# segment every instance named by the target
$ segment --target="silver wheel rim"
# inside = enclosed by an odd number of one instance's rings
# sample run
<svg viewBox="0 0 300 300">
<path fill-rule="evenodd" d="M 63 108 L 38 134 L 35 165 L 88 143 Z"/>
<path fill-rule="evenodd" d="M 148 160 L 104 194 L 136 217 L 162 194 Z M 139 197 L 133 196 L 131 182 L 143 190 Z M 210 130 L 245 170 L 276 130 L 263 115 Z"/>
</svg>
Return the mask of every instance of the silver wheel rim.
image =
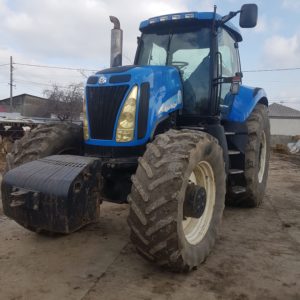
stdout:
<svg viewBox="0 0 300 300">
<path fill-rule="evenodd" d="M 260 184 L 262 181 L 264 176 L 266 161 L 266 156 L 267 152 L 266 145 L 266 139 L 265 132 L 263 132 L 262 135 L 262 137 L 260 145 L 259 162 L 258 180 Z"/>
<path fill-rule="evenodd" d="M 189 181 L 190 181 L 197 185 L 204 187 L 206 191 L 206 205 L 203 213 L 200 218 L 196 218 L 188 217 L 182 221 L 182 226 L 185 238 L 190 244 L 195 245 L 199 243 L 203 239 L 205 235 L 208 230 L 213 214 L 215 203 L 216 192 L 214 174 L 211 165 L 205 161 L 200 161 L 197 165 L 189 177 Z"/>
</svg>

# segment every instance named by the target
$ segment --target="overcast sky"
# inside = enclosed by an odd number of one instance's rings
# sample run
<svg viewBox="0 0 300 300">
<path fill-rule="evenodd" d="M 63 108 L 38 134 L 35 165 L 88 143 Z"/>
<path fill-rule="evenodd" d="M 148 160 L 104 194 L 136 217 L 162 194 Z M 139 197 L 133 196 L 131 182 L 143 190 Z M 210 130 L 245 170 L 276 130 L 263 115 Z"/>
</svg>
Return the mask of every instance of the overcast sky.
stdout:
<svg viewBox="0 0 300 300">
<path fill-rule="evenodd" d="M 218 7 L 218 13 L 225 14 L 232 10 L 238 10 L 245 1 L 237 0 L 130 0 L 126 1 L 108 0 L 0 0 L 0 99 L 9 97 L 9 66 L 3 64 L 8 64 L 10 55 L 16 63 L 54 66 L 69 67 L 79 70 L 65 70 L 33 67 L 16 64 L 14 68 L 14 76 L 15 82 L 14 95 L 25 93 L 41 96 L 44 89 L 55 83 L 62 86 L 72 83 L 85 82 L 85 77 L 93 73 L 84 69 L 98 70 L 109 66 L 110 32 L 112 25 L 109 21 L 109 15 L 115 15 L 120 19 L 124 34 L 124 51 L 123 64 L 132 64 L 136 46 L 136 38 L 139 34 L 138 28 L 141 21 L 154 16 L 170 13 L 188 11 L 212 11 L 215 3 Z M 258 26 L 254 29 L 246 29 L 242 30 L 244 40 L 240 45 L 240 49 L 243 71 L 254 70 L 300 67 L 300 0 L 258 0 L 253 2 L 257 3 L 259 8 L 259 19 Z M 284 105 L 300 109 L 300 70 L 293 71 L 244 73 L 244 79 L 243 83 L 247 85 L 263 87 L 268 94 L 270 102 L 278 102 L 283 101 Z M 238 25 L 238 17 L 233 22 Z"/>
</svg>

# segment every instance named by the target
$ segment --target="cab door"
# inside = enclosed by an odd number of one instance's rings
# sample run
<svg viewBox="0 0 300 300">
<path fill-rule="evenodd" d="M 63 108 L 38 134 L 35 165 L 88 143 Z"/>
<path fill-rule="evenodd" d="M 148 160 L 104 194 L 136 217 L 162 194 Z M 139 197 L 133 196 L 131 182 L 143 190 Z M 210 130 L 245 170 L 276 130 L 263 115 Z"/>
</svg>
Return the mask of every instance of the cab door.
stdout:
<svg viewBox="0 0 300 300">
<path fill-rule="evenodd" d="M 221 27 L 218 31 L 218 51 L 219 57 L 218 61 L 219 75 L 221 79 L 219 82 L 220 84 L 219 86 L 218 101 L 220 108 L 221 115 L 226 115 L 230 108 L 234 98 L 234 96 L 237 92 L 238 87 L 241 82 L 241 71 L 239 55 L 238 48 L 238 44 L 233 38 L 228 31 Z M 235 87 L 235 90 L 232 88 Z"/>
</svg>

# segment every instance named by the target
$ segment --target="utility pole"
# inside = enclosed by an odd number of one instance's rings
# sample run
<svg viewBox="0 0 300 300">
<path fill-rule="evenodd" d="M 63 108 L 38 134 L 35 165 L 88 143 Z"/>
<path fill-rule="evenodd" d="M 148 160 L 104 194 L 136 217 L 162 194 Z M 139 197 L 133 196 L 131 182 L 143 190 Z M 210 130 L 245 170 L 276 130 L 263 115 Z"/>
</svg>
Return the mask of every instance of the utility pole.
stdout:
<svg viewBox="0 0 300 300">
<path fill-rule="evenodd" d="M 10 87 L 10 112 L 13 112 L 13 60 L 11 55 L 10 57 L 10 85 L 9 83 Z"/>
</svg>

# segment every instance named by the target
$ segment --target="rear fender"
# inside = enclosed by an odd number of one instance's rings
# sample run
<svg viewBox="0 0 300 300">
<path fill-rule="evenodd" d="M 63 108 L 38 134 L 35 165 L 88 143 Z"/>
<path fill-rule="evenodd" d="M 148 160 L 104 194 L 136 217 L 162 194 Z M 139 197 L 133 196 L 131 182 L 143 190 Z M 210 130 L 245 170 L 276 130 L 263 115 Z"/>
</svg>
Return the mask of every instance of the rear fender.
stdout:
<svg viewBox="0 0 300 300">
<path fill-rule="evenodd" d="M 268 100 L 265 91 L 261 88 L 254 88 L 246 86 L 241 86 L 239 92 L 233 99 L 230 110 L 227 116 L 224 117 L 225 120 L 236 122 L 245 122 L 257 104 L 257 103 L 261 103 L 268 106 Z"/>
</svg>

